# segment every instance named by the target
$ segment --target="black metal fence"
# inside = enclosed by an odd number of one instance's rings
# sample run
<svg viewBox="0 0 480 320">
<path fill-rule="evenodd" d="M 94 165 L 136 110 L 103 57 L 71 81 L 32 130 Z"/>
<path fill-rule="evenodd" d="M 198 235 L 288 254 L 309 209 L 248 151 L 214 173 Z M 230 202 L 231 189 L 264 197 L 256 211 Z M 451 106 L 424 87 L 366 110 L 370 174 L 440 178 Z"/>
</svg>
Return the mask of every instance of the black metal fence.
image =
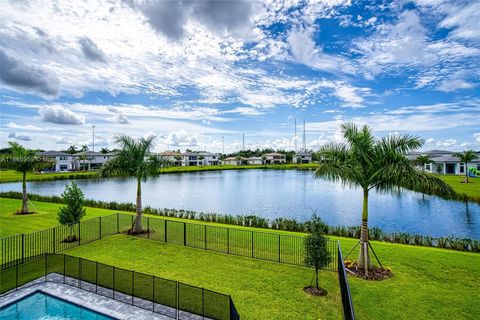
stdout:
<svg viewBox="0 0 480 320">
<path fill-rule="evenodd" d="M 86 290 L 176 319 L 201 319 L 205 318 L 216 319 L 240 319 L 232 299 L 227 295 L 179 282 L 129 270 L 123 269 L 93 261 L 63 254 L 55 254 L 51 255 L 47 254 L 4 269 L 0 271 L 0 295 L 29 283 L 36 284 L 38 279 L 43 277 L 43 281 L 60 282 Z"/>
<path fill-rule="evenodd" d="M 300 236 L 279 234 L 271 232 L 255 231 L 202 224 L 155 218 L 143 217 L 143 225 L 151 231 L 139 236 L 152 240 L 207 250 L 277 262 L 298 265 L 304 265 L 304 237 Z M 43 254 L 53 254 L 100 239 L 105 236 L 125 232 L 133 225 L 134 215 L 116 213 L 111 215 L 82 221 L 71 228 L 60 226 L 28 234 L 23 234 L 0 239 L 0 264 L 2 268 L 9 267 L 19 262 L 24 262 Z M 337 271 L 337 241 L 329 240 L 328 244 L 333 260 L 325 269 L 333 271 Z M 69 243 L 64 240 L 71 235 L 76 235 L 77 240 Z"/>
<path fill-rule="evenodd" d="M 338 274 L 341 293 L 344 319 L 347 320 L 354 320 L 355 318 L 353 305 L 348 281 L 345 269 L 343 262 L 343 259 L 340 244 L 338 241 L 338 256 L 337 254 L 338 262 Z"/>
</svg>

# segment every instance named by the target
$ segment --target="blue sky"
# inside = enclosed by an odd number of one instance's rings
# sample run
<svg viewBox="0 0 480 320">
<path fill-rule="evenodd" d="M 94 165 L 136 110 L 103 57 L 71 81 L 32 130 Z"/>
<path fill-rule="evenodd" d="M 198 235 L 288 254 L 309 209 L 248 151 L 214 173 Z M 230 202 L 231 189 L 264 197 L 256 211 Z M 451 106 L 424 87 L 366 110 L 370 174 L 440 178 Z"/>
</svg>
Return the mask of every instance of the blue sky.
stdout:
<svg viewBox="0 0 480 320">
<path fill-rule="evenodd" d="M 111 1 L 100 2 L 1 1 L 0 23 L 1 101 L 0 135 L 1 147 L 13 139 L 27 146 L 45 149 L 61 149 L 72 145 L 92 144 L 92 125 L 96 126 L 95 145 L 112 147 L 113 135 L 123 133 L 138 136 L 157 135 L 157 150 L 182 149 L 221 151 L 224 136 L 226 151 L 239 150 L 244 132 L 247 148 L 266 147 L 294 149 L 294 118 L 300 131 L 305 119 L 308 148 L 314 148 L 331 141 L 341 141 L 340 124 L 347 121 L 370 125 L 378 136 L 408 132 L 425 138 L 425 149 L 480 149 L 480 1 L 452 1 L 430 0 L 404 1 L 252 1 Z"/>
</svg>

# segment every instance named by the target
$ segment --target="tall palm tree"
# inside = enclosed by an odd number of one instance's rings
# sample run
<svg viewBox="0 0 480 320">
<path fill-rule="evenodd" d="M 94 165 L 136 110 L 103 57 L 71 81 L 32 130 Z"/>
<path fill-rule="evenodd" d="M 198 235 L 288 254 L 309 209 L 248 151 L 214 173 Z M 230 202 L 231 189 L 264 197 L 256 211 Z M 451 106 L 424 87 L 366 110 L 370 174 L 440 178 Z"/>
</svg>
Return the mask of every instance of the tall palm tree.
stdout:
<svg viewBox="0 0 480 320">
<path fill-rule="evenodd" d="M 403 187 L 432 194 L 447 196 L 453 195 L 453 190 L 444 182 L 438 178 L 417 170 L 411 161 L 407 159 L 406 154 L 422 146 L 422 139 L 409 135 L 395 135 L 378 139 L 374 137 L 369 126 L 364 126 L 359 129 L 354 123 L 342 124 L 342 130 L 346 143 L 332 143 L 321 148 L 320 153 L 321 158 L 320 164 L 315 173 L 316 177 L 342 182 L 344 186 L 359 187 L 363 190 L 363 202 L 359 257 L 358 266 L 367 272 L 372 266 L 369 255 L 368 228 L 368 210 L 369 192 L 374 189 L 380 192 L 400 192 Z"/>
<path fill-rule="evenodd" d="M 167 165 L 166 161 L 151 155 L 151 150 L 154 146 L 155 135 L 145 138 L 135 139 L 126 135 L 119 135 L 115 137 L 115 143 L 119 145 L 120 149 L 115 157 L 105 163 L 100 170 L 100 176 L 105 177 L 119 175 L 135 177 L 137 180 L 136 207 L 136 217 L 134 226 L 132 231 L 138 233 L 143 231 L 142 220 L 142 209 L 141 182 L 146 181 L 148 177 L 153 176 L 159 173 L 160 168 Z"/>
<path fill-rule="evenodd" d="M 425 165 L 428 164 L 434 163 L 434 161 L 430 159 L 431 158 L 427 155 L 419 155 L 414 161 L 415 164 L 421 166 L 422 173 L 423 172 L 425 172 Z"/>
<path fill-rule="evenodd" d="M 40 170 L 49 166 L 53 163 L 52 162 L 37 156 L 36 151 L 28 149 L 15 142 L 9 142 L 11 149 L 10 153 L 3 155 L 0 159 L 0 167 L 3 169 L 12 169 L 22 173 L 22 205 L 21 214 L 25 214 L 29 213 L 28 204 L 28 197 L 26 185 L 26 176 L 27 172 L 31 172 L 35 170 Z"/>
<path fill-rule="evenodd" d="M 469 183 L 468 172 L 468 163 L 477 158 L 478 157 L 475 151 L 471 150 L 467 150 L 459 153 L 455 153 L 453 156 L 457 157 L 461 160 L 460 161 L 464 163 L 464 167 L 465 177 L 464 181 L 465 183 Z"/>
</svg>

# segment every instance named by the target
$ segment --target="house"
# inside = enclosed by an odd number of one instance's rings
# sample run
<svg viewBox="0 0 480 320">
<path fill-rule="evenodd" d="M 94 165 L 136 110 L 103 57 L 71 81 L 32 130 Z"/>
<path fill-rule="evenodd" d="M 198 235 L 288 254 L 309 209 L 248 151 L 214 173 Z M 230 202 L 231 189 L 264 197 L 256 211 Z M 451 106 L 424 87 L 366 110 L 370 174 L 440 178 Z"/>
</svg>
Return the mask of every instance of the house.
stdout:
<svg viewBox="0 0 480 320">
<path fill-rule="evenodd" d="M 199 155 L 202 159 L 200 160 L 203 160 L 203 164 L 201 165 L 210 166 L 219 165 L 220 161 L 219 160 L 219 155 L 214 153 L 199 153 Z"/>
<path fill-rule="evenodd" d="M 242 165 L 247 164 L 247 158 L 241 157 L 228 157 L 222 160 L 222 164 L 229 165 Z"/>
<path fill-rule="evenodd" d="M 307 164 L 312 162 L 312 157 L 311 153 L 305 152 L 306 151 L 301 151 L 294 154 L 293 159 L 293 163 L 298 164 Z"/>
<path fill-rule="evenodd" d="M 170 162 L 172 166 L 181 166 L 182 164 L 182 160 L 183 158 L 181 153 L 173 151 L 165 151 L 158 154 L 157 153 L 157 157 L 160 161 L 160 159 Z"/>
<path fill-rule="evenodd" d="M 104 153 L 92 151 L 83 151 L 72 155 L 72 170 L 84 170 L 99 169 L 106 162 L 116 155 L 112 153 Z"/>
<path fill-rule="evenodd" d="M 182 166 L 199 166 L 203 164 L 203 157 L 201 157 L 198 153 L 190 152 L 184 152 L 186 153 L 182 153 Z"/>
<path fill-rule="evenodd" d="M 442 174 L 446 174 L 465 175 L 466 170 L 471 167 L 473 167 L 480 171 L 480 152 L 477 152 L 478 158 L 468 163 L 468 168 L 465 168 L 465 164 L 461 162 L 459 158 L 454 156 L 454 152 L 442 150 L 428 150 L 430 151 L 412 153 L 407 156 L 410 160 L 415 161 L 419 155 L 428 156 L 432 162 L 425 164 L 423 168 L 416 166 L 426 172 Z"/>
<path fill-rule="evenodd" d="M 265 164 L 282 164 L 286 163 L 286 157 L 284 154 L 276 153 L 268 153 L 261 156 L 265 159 Z"/>
<path fill-rule="evenodd" d="M 264 163 L 264 161 L 262 157 L 250 157 L 246 159 L 247 163 L 247 164 L 252 165 L 263 165 Z"/>
<path fill-rule="evenodd" d="M 70 154 L 64 152 L 49 150 L 51 151 L 47 151 L 38 153 L 38 156 L 48 161 L 52 161 L 52 167 L 45 170 L 46 171 L 56 171 L 54 172 L 70 171 L 74 170 L 73 166 L 73 162 L 74 157 Z"/>
</svg>

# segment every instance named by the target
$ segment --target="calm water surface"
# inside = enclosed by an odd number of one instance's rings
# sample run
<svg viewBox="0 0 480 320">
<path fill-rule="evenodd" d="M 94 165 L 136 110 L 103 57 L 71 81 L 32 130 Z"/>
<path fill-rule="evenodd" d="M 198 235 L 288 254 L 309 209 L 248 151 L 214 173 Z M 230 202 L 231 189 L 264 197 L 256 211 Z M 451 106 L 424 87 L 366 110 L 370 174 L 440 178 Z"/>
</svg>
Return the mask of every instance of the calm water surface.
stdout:
<svg viewBox="0 0 480 320">
<path fill-rule="evenodd" d="M 254 214 L 267 218 L 286 217 L 307 220 L 315 210 L 329 225 L 359 225 L 361 220 L 362 192 L 357 189 L 343 188 L 340 184 L 312 178 L 313 171 L 279 170 L 233 170 L 227 171 L 169 174 L 165 174 L 149 180 L 143 184 L 143 204 L 158 208 L 172 208 L 199 211 L 245 215 Z M 407 191 L 400 195 L 371 193 L 369 206 L 370 212 L 369 220 L 370 225 L 378 226 L 387 231 L 399 231 L 436 236 L 452 236 L 480 239 L 480 204 L 444 200 L 440 198 Z M 125 178 L 92 180 L 76 180 L 77 184 L 82 188 L 87 198 L 108 201 L 135 202 L 136 184 L 135 179 Z M 28 192 L 46 195 L 60 195 L 69 181 L 28 182 Z M 1 191 L 21 191 L 21 183 L 0 184 Z"/>
</svg>

